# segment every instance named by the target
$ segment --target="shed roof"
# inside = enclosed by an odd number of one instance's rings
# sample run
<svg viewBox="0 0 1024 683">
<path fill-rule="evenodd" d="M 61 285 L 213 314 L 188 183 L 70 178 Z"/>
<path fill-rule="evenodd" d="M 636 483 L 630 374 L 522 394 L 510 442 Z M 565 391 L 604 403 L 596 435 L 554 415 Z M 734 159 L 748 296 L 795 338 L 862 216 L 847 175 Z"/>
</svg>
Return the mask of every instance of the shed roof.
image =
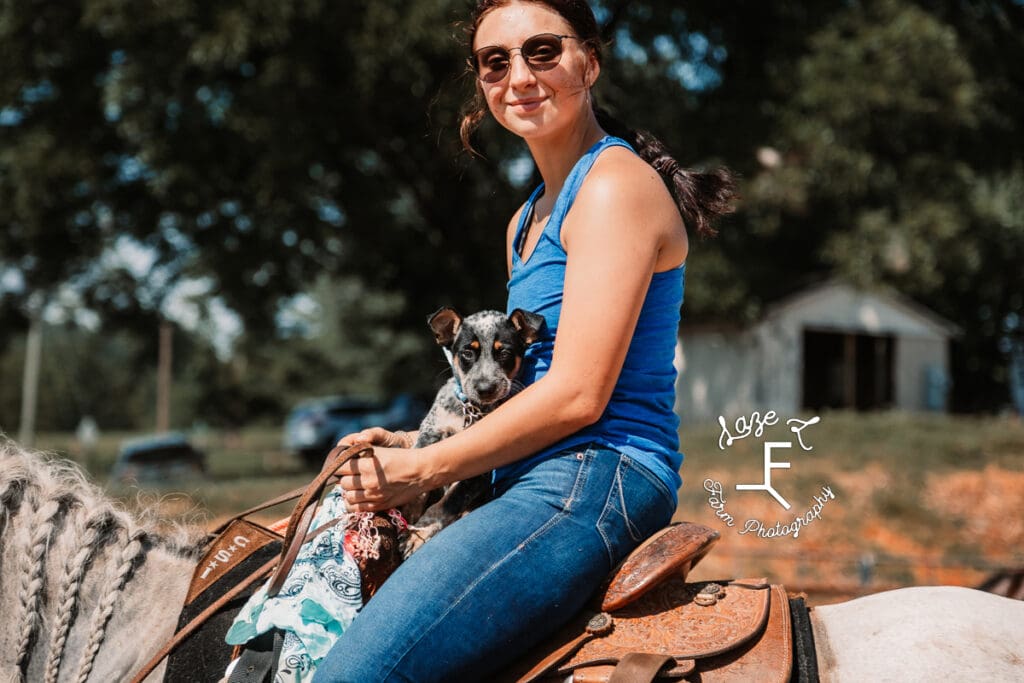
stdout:
<svg viewBox="0 0 1024 683">
<path fill-rule="evenodd" d="M 906 334 L 945 338 L 962 335 L 962 328 L 906 296 L 890 288 L 859 289 L 838 278 L 832 278 L 803 288 L 768 305 L 760 319 L 747 328 L 730 321 L 711 321 L 694 324 L 683 323 L 681 332 L 688 335 L 713 333 L 722 334 L 736 333 L 759 325 L 795 321 L 806 327 L 873 334 Z"/>
<path fill-rule="evenodd" d="M 771 321 L 791 317 L 799 318 L 803 324 L 876 333 L 899 331 L 916 328 L 925 333 L 946 338 L 962 334 L 962 328 L 915 301 L 891 288 L 859 289 L 840 279 L 833 278 L 801 290 L 768 306 L 762 320 Z"/>
</svg>

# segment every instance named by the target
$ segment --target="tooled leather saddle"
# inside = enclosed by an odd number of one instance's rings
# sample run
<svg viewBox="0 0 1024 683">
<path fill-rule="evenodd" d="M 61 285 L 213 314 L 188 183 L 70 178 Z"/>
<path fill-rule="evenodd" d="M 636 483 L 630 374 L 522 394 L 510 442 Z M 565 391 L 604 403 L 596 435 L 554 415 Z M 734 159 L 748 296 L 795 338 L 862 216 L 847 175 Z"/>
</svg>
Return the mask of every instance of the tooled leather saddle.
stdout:
<svg viewBox="0 0 1024 683">
<path fill-rule="evenodd" d="M 506 680 L 527 683 L 540 680 L 564 680 L 570 673 L 574 683 L 634 683 L 673 679 L 719 682 L 757 681 L 767 683 L 790 680 L 792 665 L 792 642 L 789 603 L 783 587 L 758 579 L 687 583 L 685 576 L 719 538 L 718 533 L 700 525 L 684 522 L 667 527 L 636 549 L 610 577 L 607 586 L 595 602 L 596 610 L 580 614 L 552 638 L 525 657 L 521 666 L 509 674 Z"/>
<path fill-rule="evenodd" d="M 502 678 L 523 683 L 573 676 L 574 683 L 637 683 L 663 679 L 681 679 L 717 682 L 738 681 L 789 681 L 793 662 L 789 603 L 782 587 L 757 579 L 686 583 L 686 576 L 719 539 L 719 533 L 701 525 L 684 522 L 668 526 L 641 545 L 612 573 L 589 612 L 574 617 L 563 629 L 524 658 Z M 243 582 L 250 591 L 253 583 L 272 574 L 271 590 L 277 589 L 303 541 L 310 537 L 308 530 L 318 498 L 342 461 L 373 452 L 363 445 L 331 452 L 321 474 L 304 491 L 288 493 L 252 510 L 299 496 L 284 537 L 274 534 L 256 534 L 245 550 L 260 548 L 277 555 L 215 602 L 179 631 L 171 642 L 134 678 L 140 682 L 167 654 L 184 642 L 213 614 L 223 611 L 227 598 L 237 602 Z M 206 557 L 197 568 L 187 602 L 196 600 L 215 577 L 205 570 L 208 558 L 225 558 L 224 538 L 238 546 L 234 533 L 250 524 L 237 518 L 210 546 Z M 375 587 L 384 579 L 379 567 L 361 567 Z M 171 666 L 166 680 L 174 679 Z M 220 571 L 216 578 L 228 579 Z"/>
</svg>

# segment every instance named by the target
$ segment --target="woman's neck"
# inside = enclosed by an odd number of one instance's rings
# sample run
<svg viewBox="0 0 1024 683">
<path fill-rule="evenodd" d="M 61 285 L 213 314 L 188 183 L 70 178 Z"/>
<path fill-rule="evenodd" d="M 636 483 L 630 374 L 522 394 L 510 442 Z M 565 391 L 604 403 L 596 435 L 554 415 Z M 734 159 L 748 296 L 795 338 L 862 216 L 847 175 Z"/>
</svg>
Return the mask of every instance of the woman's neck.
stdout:
<svg viewBox="0 0 1024 683">
<path fill-rule="evenodd" d="M 526 141 L 532 156 L 543 180 L 545 188 L 545 196 L 556 197 L 574 165 L 585 152 L 606 134 L 597 122 L 592 112 L 579 125 L 575 126 L 563 134 L 539 139 L 533 139 Z"/>
</svg>

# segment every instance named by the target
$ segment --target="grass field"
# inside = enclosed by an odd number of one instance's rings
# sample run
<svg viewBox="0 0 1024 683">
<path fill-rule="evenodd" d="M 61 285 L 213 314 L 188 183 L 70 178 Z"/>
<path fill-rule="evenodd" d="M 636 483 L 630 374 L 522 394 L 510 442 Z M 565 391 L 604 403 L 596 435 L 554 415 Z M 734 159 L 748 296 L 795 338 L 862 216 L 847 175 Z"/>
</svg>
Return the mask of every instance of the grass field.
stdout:
<svg viewBox="0 0 1024 683">
<path fill-rule="evenodd" d="M 718 425 L 687 427 L 682 431 L 683 483 L 676 518 L 697 522 L 718 530 L 723 538 L 692 576 L 702 578 L 768 575 L 771 579 L 805 591 L 821 602 L 894 586 L 930 583 L 975 585 L 995 568 L 1024 565 L 1024 425 L 1016 418 L 972 418 L 885 413 L 871 414 L 827 413 L 799 434 L 810 450 L 801 450 L 783 422 L 720 450 Z M 166 482 L 157 487 L 107 484 L 107 491 L 130 507 L 157 507 L 161 516 L 205 525 L 308 481 L 310 476 L 293 457 L 281 451 L 279 429 L 254 428 L 235 433 L 209 433 L 195 440 L 209 455 L 209 477 L 202 481 Z M 69 435 L 41 435 L 37 445 L 81 461 L 98 482 L 104 483 L 124 434 L 105 434 L 92 454 L 82 454 Z M 793 449 L 775 451 L 772 460 L 792 463 L 789 469 L 773 469 L 772 484 L 793 507 L 787 511 L 764 491 L 737 491 L 734 485 L 763 482 L 763 443 L 769 441 L 793 441 Z M 750 519 L 769 527 L 788 524 L 811 508 L 824 485 L 834 494 L 798 536 L 758 537 L 755 532 L 739 533 Z M 716 515 L 703 484 L 707 478 L 722 483 L 725 509 L 734 519 L 732 528 Z M 263 514 L 266 521 L 287 515 L 286 506 Z"/>
</svg>

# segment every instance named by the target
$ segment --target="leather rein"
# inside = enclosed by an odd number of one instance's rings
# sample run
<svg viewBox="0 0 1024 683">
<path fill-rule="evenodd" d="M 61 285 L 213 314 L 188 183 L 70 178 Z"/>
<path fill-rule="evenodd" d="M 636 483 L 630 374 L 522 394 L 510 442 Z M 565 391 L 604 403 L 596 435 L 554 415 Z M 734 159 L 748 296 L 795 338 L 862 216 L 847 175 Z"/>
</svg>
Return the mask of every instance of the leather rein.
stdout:
<svg viewBox="0 0 1024 683">
<path fill-rule="evenodd" d="M 293 490 L 239 513 L 217 527 L 210 534 L 215 538 L 233 522 L 255 512 L 295 499 L 299 499 L 290 517 L 284 538 L 281 556 L 269 561 L 239 582 L 174 634 L 168 641 L 131 679 L 131 683 L 142 683 L 168 655 L 226 605 L 255 583 L 269 574 L 268 597 L 273 597 L 279 592 L 302 546 L 320 533 L 337 524 L 339 520 L 333 520 L 310 532 L 310 527 L 325 488 L 337 478 L 336 472 L 347 461 L 355 458 L 374 455 L 370 444 L 360 443 L 349 447 L 339 445 L 330 451 L 319 474 L 310 484 Z"/>
</svg>

